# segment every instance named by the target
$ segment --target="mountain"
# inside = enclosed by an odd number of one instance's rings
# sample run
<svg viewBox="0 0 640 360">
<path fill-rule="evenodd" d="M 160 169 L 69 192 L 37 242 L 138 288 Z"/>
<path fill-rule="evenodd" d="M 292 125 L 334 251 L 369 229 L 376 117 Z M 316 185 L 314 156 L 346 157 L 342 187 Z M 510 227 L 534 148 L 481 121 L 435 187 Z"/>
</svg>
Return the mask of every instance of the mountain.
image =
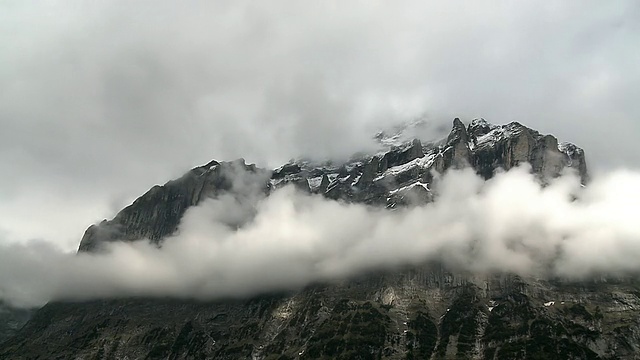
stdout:
<svg viewBox="0 0 640 360">
<path fill-rule="evenodd" d="M 455 119 L 451 133 L 440 142 L 424 144 L 417 138 L 372 155 L 360 155 L 343 164 L 319 164 L 308 161 L 293 161 L 272 171 L 260 169 L 253 165 L 247 165 L 243 159 L 230 162 L 219 162 L 214 160 L 205 165 L 193 169 L 177 180 L 170 181 L 163 186 L 155 186 L 129 206 L 118 213 L 114 219 L 89 227 L 81 240 L 79 251 L 92 251 L 101 243 L 120 239 L 129 240 L 147 238 L 157 242 L 175 231 L 182 216 L 189 207 L 197 205 L 201 200 L 227 193 L 242 196 L 246 195 L 233 190 L 235 180 L 240 176 L 247 178 L 252 187 L 249 191 L 267 193 L 287 184 L 292 184 L 305 191 L 324 195 L 329 198 L 389 207 L 412 202 L 421 203 L 430 199 L 429 185 L 433 179 L 433 172 L 442 173 L 451 168 L 459 168 L 471 164 L 484 178 L 490 178 L 498 168 L 508 170 L 523 163 L 530 163 L 535 173 L 546 178 L 556 176 L 566 167 L 574 168 L 586 182 L 587 172 L 584 151 L 571 143 L 558 144 L 556 137 L 544 135 L 515 122 L 502 126 L 491 125 L 482 119 L 473 120 L 467 129 L 459 119 Z M 381 142 L 389 144 L 386 138 L 379 136 Z M 247 186 L 243 186 L 241 192 L 248 192 Z"/>
<path fill-rule="evenodd" d="M 509 274 L 481 275 L 451 270 L 438 263 L 431 263 L 365 274 L 338 282 L 312 284 L 297 292 L 263 294 L 246 300 L 235 299 L 206 302 L 169 299 L 118 299 L 78 302 L 52 302 L 41 308 L 19 332 L 0 347 L 0 359 L 416 359 L 635 359 L 640 351 L 640 284 L 634 279 L 596 279 L 580 282 L 527 278 Z M 428 142 L 380 132 L 376 137 L 387 149 L 376 154 L 358 155 L 344 163 L 293 161 L 269 172 L 241 160 L 230 162 L 213 161 L 161 186 L 155 186 L 111 219 L 88 228 L 80 242 L 80 252 L 98 252 L 107 241 L 147 238 L 158 243 L 175 232 L 186 210 L 208 198 L 227 194 L 244 203 L 258 194 L 265 196 L 287 184 L 330 199 L 382 207 L 390 209 L 435 201 L 431 189 L 435 174 L 470 165 L 487 180 L 498 171 L 527 163 L 543 183 L 568 168 L 574 169 L 586 185 L 589 181 L 584 151 L 573 144 L 564 143 L 515 122 L 498 127 L 478 118 L 466 126 L 456 118 L 449 135 L 439 141 Z M 236 186 L 239 177 L 244 186 Z"/>
</svg>

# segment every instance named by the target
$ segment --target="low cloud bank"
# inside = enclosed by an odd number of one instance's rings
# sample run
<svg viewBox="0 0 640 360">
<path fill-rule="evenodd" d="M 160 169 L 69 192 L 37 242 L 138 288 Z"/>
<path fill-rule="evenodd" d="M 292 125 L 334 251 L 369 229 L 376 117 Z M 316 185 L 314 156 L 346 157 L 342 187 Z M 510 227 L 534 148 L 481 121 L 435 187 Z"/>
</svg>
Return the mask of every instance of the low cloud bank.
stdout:
<svg viewBox="0 0 640 360">
<path fill-rule="evenodd" d="M 294 289 L 313 282 L 343 278 L 370 270 L 439 260 L 450 268 L 478 272 L 511 272 L 523 275 L 554 276 L 578 279 L 594 275 L 622 275 L 640 271 L 640 228 L 637 217 L 640 212 L 640 173 L 620 170 L 595 179 L 585 188 L 574 174 L 566 174 L 542 188 L 525 166 L 498 175 L 487 182 L 476 176 L 471 169 L 450 172 L 436 182 L 437 201 L 427 205 L 390 211 L 357 204 L 347 204 L 298 193 L 292 188 L 285 188 L 258 202 L 249 222 L 239 229 L 227 225 L 234 202 L 224 197 L 207 201 L 187 211 L 176 235 L 166 239 L 160 249 L 146 241 L 111 243 L 103 254 L 65 253 L 44 243 L 5 246 L 0 249 L 0 299 L 18 306 L 35 306 L 57 299 L 86 299 L 121 296 L 167 296 L 206 299 L 251 295 L 266 291 Z"/>
</svg>

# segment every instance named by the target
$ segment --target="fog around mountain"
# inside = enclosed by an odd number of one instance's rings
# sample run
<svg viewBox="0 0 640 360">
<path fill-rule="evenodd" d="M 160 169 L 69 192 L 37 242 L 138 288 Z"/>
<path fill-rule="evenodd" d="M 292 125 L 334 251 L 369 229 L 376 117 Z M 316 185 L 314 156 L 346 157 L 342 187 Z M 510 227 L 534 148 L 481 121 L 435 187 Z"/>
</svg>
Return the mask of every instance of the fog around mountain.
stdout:
<svg viewBox="0 0 640 360">
<path fill-rule="evenodd" d="M 135 296 L 151 296 L 208 299 L 240 297 L 274 291 L 293 290 L 317 281 L 342 280 L 363 272 L 434 261 L 441 262 L 449 268 L 481 274 L 510 272 L 526 276 L 577 280 L 592 276 L 623 276 L 639 272 L 640 234 L 636 224 L 637 207 L 640 202 L 640 173 L 621 171 L 596 178 L 585 188 L 575 174 L 568 173 L 543 188 L 526 165 L 500 174 L 486 182 L 469 169 L 450 172 L 437 181 L 434 190 L 438 200 L 427 205 L 389 210 L 340 202 L 298 192 L 292 187 L 286 187 L 265 198 L 242 202 L 231 196 L 210 199 L 187 211 L 176 234 L 166 239 L 160 248 L 146 241 L 108 243 L 104 253 L 65 253 L 44 242 L 4 246 L 0 252 L 0 298 L 18 306 L 41 305 L 50 300 Z M 245 223 L 239 230 L 228 224 Z"/>
</svg>

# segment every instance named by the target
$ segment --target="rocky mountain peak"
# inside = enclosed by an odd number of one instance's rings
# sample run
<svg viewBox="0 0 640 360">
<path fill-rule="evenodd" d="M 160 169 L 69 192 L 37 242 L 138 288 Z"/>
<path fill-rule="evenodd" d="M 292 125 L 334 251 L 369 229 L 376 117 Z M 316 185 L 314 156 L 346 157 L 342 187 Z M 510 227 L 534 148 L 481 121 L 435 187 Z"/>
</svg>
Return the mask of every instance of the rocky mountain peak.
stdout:
<svg viewBox="0 0 640 360">
<path fill-rule="evenodd" d="M 86 231 L 80 243 L 79 251 L 97 251 L 102 243 L 118 240 L 126 240 L 131 241 L 144 238 L 157 242 L 175 231 L 182 216 L 189 207 L 199 204 L 203 199 L 225 193 L 253 192 L 267 193 L 269 186 L 268 182 L 271 172 L 258 168 L 253 164 L 247 164 L 243 158 L 228 162 L 220 162 L 213 160 L 205 165 L 193 168 L 181 177 L 170 181 L 163 185 L 156 185 L 121 211 L 110 221 L 105 220 L 98 224 L 90 226 Z"/>
<path fill-rule="evenodd" d="M 154 187 L 116 215 L 114 219 L 89 227 L 81 241 L 79 251 L 94 251 L 100 243 L 117 239 L 131 240 L 147 238 L 157 242 L 176 230 L 180 219 L 188 207 L 196 205 L 204 199 L 227 193 L 247 192 L 247 186 L 255 192 L 265 194 L 290 183 L 302 191 L 320 194 L 329 198 L 352 202 L 359 202 L 390 208 L 403 205 L 423 203 L 434 199 L 430 189 L 434 174 L 453 169 L 471 166 L 485 178 L 490 178 L 499 167 L 507 170 L 526 162 L 530 163 L 533 171 L 543 179 L 558 176 L 565 167 L 574 168 L 586 180 L 586 162 L 583 150 L 570 143 L 558 144 L 556 137 L 541 134 L 517 122 L 495 126 L 482 119 L 475 119 L 466 127 L 460 119 L 455 118 L 449 135 L 440 141 L 424 143 L 417 137 L 401 143 L 394 143 L 379 153 L 361 156 L 345 163 L 315 163 L 311 161 L 291 161 L 271 171 L 247 164 L 243 158 L 228 162 L 212 161 L 189 171 L 180 178 Z M 239 181 L 243 183 L 239 188 L 233 184 Z"/>
<path fill-rule="evenodd" d="M 451 142 L 461 141 L 467 143 L 468 141 L 468 137 L 467 130 L 465 126 L 459 118 L 455 118 L 453 121 L 453 126 L 451 131 L 447 138 L 447 143 L 453 143 Z"/>
<path fill-rule="evenodd" d="M 476 137 L 482 136 L 493 130 L 496 126 L 489 123 L 483 118 L 476 118 L 471 121 L 468 127 L 468 132 L 471 136 Z"/>
</svg>

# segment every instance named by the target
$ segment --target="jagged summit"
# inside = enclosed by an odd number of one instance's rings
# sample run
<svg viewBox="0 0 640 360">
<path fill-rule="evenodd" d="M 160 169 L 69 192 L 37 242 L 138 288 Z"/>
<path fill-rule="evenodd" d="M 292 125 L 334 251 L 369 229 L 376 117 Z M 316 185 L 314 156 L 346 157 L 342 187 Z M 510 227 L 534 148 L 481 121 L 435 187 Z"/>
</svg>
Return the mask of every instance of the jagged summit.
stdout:
<svg viewBox="0 0 640 360">
<path fill-rule="evenodd" d="M 383 152 L 355 157 L 344 163 L 328 163 L 319 164 L 309 161 L 291 161 L 271 171 L 258 168 L 253 164 L 246 164 L 244 159 L 227 162 L 213 161 L 193 169 L 178 179 L 170 181 L 162 186 L 155 186 L 129 206 L 118 213 L 114 219 L 89 227 L 83 237 L 79 247 L 79 251 L 93 251 L 100 243 L 117 239 L 132 240 L 147 238 L 157 242 L 177 229 L 181 217 L 188 207 L 199 204 L 201 200 L 224 193 L 252 192 L 266 194 L 289 183 L 303 191 L 322 195 L 328 198 L 390 208 L 405 205 L 425 203 L 432 200 L 431 185 L 435 173 L 443 173 L 449 169 L 471 166 L 482 176 L 489 178 L 500 168 L 507 170 L 525 162 L 531 163 L 533 172 L 544 178 L 557 177 L 565 167 L 577 169 L 584 181 L 587 175 L 584 151 L 573 144 L 566 143 L 558 144 L 556 137 L 541 134 L 516 122 L 505 125 L 493 125 L 482 119 L 474 119 L 467 127 L 460 119 L 456 118 L 448 135 L 440 141 L 425 143 L 416 138 L 393 144 Z M 233 187 L 238 178 L 245 182 L 240 189 Z"/>
<path fill-rule="evenodd" d="M 119 240 L 127 240 L 131 241 L 143 238 L 158 242 L 166 236 L 171 234 L 176 230 L 182 216 L 189 207 L 199 204 L 203 199 L 225 193 L 237 193 L 242 196 L 238 190 L 238 181 L 242 182 L 241 192 L 266 192 L 268 188 L 268 179 L 272 173 L 262 169 L 258 169 L 254 164 L 246 164 L 244 158 L 228 162 L 211 161 L 205 165 L 194 168 L 178 179 L 172 180 L 161 186 L 156 185 L 121 211 L 110 221 L 104 220 L 99 224 L 90 226 L 86 231 L 79 245 L 79 251 L 94 251 L 98 249 L 100 244 L 104 242 Z"/>
<path fill-rule="evenodd" d="M 467 128 L 460 119 L 456 118 L 448 136 L 440 141 L 423 144 L 420 139 L 415 138 L 402 142 L 393 142 L 386 151 L 363 157 L 344 164 L 329 166 L 315 165 L 309 162 L 292 162 L 276 170 L 272 183 L 276 187 L 281 186 L 291 181 L 305 188 L 304 179 L 308 181 L 308 191 L 325 194 L 332 198 L 349 198 L 356 197 L 355 201 L 381 204 L 385 198 L 389 207 L 394 201 L 383 195 L 390 193 L 413 183 L 430 183 L 433 172 L 441 173 L 451 168 L 472 166 L 486 178 L 490 178 L 499 167 L 507 170 L 525 162 L 531 163 L 534 172 L 545 178 L 555 177 L 566 167 L 575 168 L 584 180 L 587 176 L 586 162 L 583 151 L 573 144 L 564 143 L 560 145 L 555 137 L 541 134 L 516 122 L 505 125 L 493 125 L 482 119 L 474 119 Z M 323 181 L 328 183 L 327 187 L 321 186 Z"/>
</svg>

